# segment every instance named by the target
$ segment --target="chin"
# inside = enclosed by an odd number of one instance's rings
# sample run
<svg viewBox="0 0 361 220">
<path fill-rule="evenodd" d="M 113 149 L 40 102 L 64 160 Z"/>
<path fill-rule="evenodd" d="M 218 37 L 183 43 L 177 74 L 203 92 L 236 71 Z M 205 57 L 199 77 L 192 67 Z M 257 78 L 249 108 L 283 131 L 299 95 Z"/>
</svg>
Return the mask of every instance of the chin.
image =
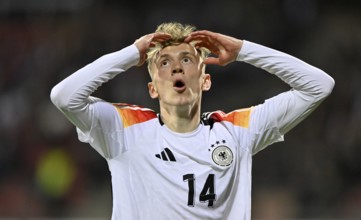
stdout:
<svg viewBox="0 0 361 220">
<path fill-rule="evenodd" d="M 179 97 L 177 98 L 172 99 L 171 103 L 175 106 L 180 106 L 178 107 L 185 106 L 183 107 L 189 106 L 193 106 L 200 102 L 196 99 L 188 97 Z"/>
<path fill-rule="evenodd" d="M 180 106 L 178 107 L 185 106 L 189 106 L 192 102 L 184 100 L 178 100 L 180 101 L 176 101 L 172 102 L 172 105 L 175 106 Z"/>
<path fill-rule="evenodd" d="M 195 105 L 200 102 L 200 97 L 184 93 L 179 93 L 181 94 L 173 94 L 166 97 L 163 97 L 163 103 L 170 106 L 180 106 L 178 107 L 185 106 L 191 106 Z M 160 100 L 162 100 L 161 98 Z"/>
</svg>

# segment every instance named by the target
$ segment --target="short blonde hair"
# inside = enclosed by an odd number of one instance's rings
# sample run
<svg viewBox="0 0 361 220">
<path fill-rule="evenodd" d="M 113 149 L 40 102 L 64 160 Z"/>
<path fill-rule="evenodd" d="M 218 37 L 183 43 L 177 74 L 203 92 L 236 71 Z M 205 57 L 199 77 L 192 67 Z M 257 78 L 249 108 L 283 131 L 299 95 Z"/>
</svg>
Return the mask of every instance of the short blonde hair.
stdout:
<svg viewBox="0 0 361 220">
<path fill-rule="evenodd" d="M 163 23 L 157 27 L 155 33 L 165 33 L 170 34 L 172 38 L 162 43 L 160 43 L 156 42 L 154 47 L 151 47 L 147 52 L 147 60 L 149 73 L 151 73 L 151 68 L 150 70 L 151 65 L 155 58 L 157 53 L 162 49 L 168 46 L 173 45 L 177 45 L 183 43 L 185 38 L 191 33 L 195 31 L 196 27 L 192 25 L 177 23 L 179 22 L 169 22 L 167 23 Z M 207 48 L 202 47 L 198 49 L 196 49 L 200 52 L 201 58 L 205 59 L 208 56 L 210 52 Z M 190 42 L 191 45 L 194 46 L 196 42 L 192 41 L 194 42 Z"/>
</svg>

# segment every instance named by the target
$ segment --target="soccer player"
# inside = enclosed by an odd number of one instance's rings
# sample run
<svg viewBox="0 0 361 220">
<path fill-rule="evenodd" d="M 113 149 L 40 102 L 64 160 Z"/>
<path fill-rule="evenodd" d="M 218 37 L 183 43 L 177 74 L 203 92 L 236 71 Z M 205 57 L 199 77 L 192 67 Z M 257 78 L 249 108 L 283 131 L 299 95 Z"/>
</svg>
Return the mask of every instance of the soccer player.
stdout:
<svg viewBox="0 0 361 220">
<path fill-rule="evenodd" d="M 51 94 L 51 100 L 57 107 L 77 128 L 79 140 L 88 143 L 106 159 L 111 173 L 113 193 L 113 208 L 112 219 L 158 219 L 244 219 L 249 220 L 251 213 L 251 178 L 252 156 L 269 145 L 282 140 L 286 133 L 309 115 L 332 91 L 335 81 L 321 70 L 287 54 L 247 41 L 208 31 L 196 31 L 193 26 L 176 23 L 164 23 L 159 26 L 155 32 L 141 37 L 131 45 L 119 51 L 105 55 L 72 74 L 53 88 Z M 205 72 L 205 66 L 211 64 L 223 66 L 235 61 L 244 62 L 263 69 L 276 76 L 293 88 L 267 100 L 262 104 L 225 113 L 218 111 L 201 114 L 201 104 L 202 92 L 211 89 L 211 76 Z M 150 97 L 159 100 L 160 110 L 159 114 L 149 109 L 127 104 L 113 104 L 91 96 L 99 86 L 132 67 L 137 65 L 141 65 L 147 60 L 151 80 L 148 84 Z"/>
</svg>

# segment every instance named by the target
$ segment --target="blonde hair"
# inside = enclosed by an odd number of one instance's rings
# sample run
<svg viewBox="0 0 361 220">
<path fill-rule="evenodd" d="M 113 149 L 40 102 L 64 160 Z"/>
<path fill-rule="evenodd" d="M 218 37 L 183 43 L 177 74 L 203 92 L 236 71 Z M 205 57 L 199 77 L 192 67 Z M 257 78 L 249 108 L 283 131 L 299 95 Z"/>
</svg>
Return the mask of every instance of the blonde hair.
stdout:
<svg viewBox="0 0 361 220">
<path fill-rule="evenodd" d="M 155 42 L 155 46 L 150 48 L 147 52 L 147 56 L 148 70 L 150 74 L 151 72 L 150 67 L 155 58 L 157 53 L 162 49 L 168 46 L 173 45 L 178 45 L 184 42 L 184 40 L 188 35 L 196 30 L 196 27 L 192 25 L 177 23 L 179 22 L 170 22 L 168 23 L 163 23 L 157 27 L 155 33 L 165 33 L 170 34 L 172 38 L 162 43 Z M 205 59 L 209 54 L 211 52 L 206 48 L 202 47 L 198 49 L 197 49 L 200 53 L 201 58 Z M 190 45 L 194 46 L 196 42 L 192 41 L 194 42 L 190 42 Z"/>
</svg>

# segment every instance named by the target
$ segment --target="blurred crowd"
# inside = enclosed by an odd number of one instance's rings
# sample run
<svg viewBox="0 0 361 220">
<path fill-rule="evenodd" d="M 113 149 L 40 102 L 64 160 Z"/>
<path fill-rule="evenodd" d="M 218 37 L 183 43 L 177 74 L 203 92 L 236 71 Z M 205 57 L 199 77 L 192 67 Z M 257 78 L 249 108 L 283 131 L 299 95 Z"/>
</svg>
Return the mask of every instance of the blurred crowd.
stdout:
<svg viewBox="0 0 361 220">
<path fill-rule="evenodd" d="M 193 24 L 200 29 L 206 29 L 259 43 L 286 52 L 322 69 L 335 79 L 336 85 L 332 94 L 314 113 L 285 137 L 285 142 L 275 144 L 254 156 L 253 170 L 253 218 L 268 219 L 323 218 L 356 219 L 361 217 L 361 90 L 361 4 L 357 1 L 287 0 L 251 1 L 235 0 L 213 1 L 156 1 L 140 2 L 101 0 L 68 0 L 38 1 L 4 0 L 0 5 L 0 218 L 11 217 L 76 217 L 110 219 L 112 207 L 110 177 L 106 161 L 89 146 L 78 141 L 75 129 L 50 102 L 49 95 L 52 87 L 70 74 L 104 54 L 118 50 L 132 43 L 141 36 L 154 31 L 157 25 L 163 22 L 174 21 Z M 264 100 L 289 88 L 277 78 L 246 64 L 234 63 L 226 67 L 208 67 L 213 79 L 212 90 L 204 94 L 203 111 L 221 110 L 227 111 L 258 104 Z M 125 102 L 149 107 L 158 110 L 157 102 L 149 98 L 146 85 L 149 78 L 145 67 L 135 67 L 99 88 L 95 95 L 111 102 Z"/>
</svg>

